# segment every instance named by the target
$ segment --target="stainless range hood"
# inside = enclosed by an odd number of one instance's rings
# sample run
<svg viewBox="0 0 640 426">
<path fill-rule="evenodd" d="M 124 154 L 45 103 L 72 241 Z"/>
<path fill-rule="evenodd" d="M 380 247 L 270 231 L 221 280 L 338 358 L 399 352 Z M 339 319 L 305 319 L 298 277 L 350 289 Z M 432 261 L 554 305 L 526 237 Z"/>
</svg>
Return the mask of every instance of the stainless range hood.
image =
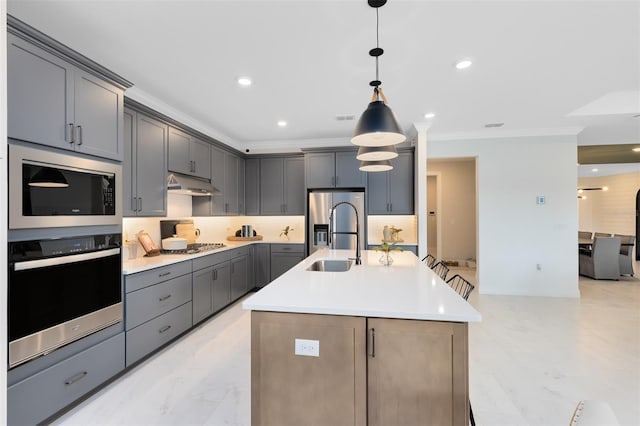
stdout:
<svg viewBox="0 0 640 426">
<path fill-rule="evenodd" d="M 167 190 L 173 193 L 195 196 L 204 196 L 221 195 L 221 191 L 216 188 L 207 180 L 176 173 L 169 173 L 167 181 Z"/>
</svg>

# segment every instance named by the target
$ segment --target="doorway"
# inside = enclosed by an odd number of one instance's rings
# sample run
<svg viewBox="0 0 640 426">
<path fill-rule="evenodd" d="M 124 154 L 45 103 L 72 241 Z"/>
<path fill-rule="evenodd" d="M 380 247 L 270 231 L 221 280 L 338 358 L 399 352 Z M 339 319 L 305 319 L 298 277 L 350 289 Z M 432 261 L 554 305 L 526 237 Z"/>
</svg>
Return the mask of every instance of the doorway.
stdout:
<svg viewBox="0 0 640 426">
<path fill-rule="evenodd" d="M 436 258 L 438 258 L 438 228 L 439 212 L 437 203 L 438 197 L 438 190 L 439 176 L 435 174 L 431 175 L 427 175 L 427 252 Z"/>
<path fill-rule="evenodd" d="M 635 260 L 638 261 L 640 260 L 640 252 L 638 249 L 640 242 L 640 190 L 639 190 L 636 195 L 636 223 L 635 232 L 636 238 L 635 249 L 636 251 L 635 256 Z"/>
</svg>

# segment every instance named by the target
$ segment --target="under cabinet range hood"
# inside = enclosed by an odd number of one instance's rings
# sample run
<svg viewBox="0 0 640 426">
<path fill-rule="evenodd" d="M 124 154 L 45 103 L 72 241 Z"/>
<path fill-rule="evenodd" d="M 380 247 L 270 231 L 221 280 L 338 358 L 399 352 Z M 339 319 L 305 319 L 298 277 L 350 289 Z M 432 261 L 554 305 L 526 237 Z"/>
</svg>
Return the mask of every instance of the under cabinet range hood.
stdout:
<svg viewBox="0 0 640 426">
<path fill-rule="evenodd" d="M 167 180 L 167 190 L 173 193 L 195 196 L 204 196 L 221 195 L 221 191 L 216 188 L 207 180 L 197 178 L 177 173 L 169 173 Z"/>
</svg>

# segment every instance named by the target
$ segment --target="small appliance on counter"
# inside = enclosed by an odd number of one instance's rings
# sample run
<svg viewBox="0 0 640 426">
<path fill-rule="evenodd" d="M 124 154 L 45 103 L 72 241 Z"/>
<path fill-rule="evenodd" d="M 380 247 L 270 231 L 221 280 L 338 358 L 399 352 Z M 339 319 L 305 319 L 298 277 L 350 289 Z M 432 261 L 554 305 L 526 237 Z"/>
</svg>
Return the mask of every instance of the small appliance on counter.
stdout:
<svg viewBox="0 0 640 426">
<path fill-rule="evenodd" d="M 183 219 L 179 220 L 160 220 L 160 232 L 163 245 L 160 254 L 191 254 L 223 248 L 226 244 L 219 242 L 207 243 L 195 242 L 200 235 L 200 230 L 195 227 L 193 220 L 189 219 Z M 165 240 L 167 240 L 167 247 L 165 247 Z"/>
</svg>

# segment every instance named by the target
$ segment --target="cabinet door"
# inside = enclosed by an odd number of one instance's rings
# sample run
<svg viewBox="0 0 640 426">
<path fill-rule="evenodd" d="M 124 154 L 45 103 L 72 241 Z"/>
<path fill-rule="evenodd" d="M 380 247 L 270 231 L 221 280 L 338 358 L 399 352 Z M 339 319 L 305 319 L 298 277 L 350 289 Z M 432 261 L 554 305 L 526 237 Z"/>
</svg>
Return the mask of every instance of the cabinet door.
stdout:
<svg viewBox="0 0 640 426">
<path fill-rule="evenodd" d="M 367 178 L 368 180 L 367 190 L 368 214 L 375 215 L 388 214 L 389 210 L 389 202 L 387 197 L 388 189 L 388 172 L 374 172 L 368 174 Z"/>
<path fill-rule="evenodd" d="M 119 160 L 123 159 L 122 138 L 123 91 L 115 86 L 77 68 L 75 72 L 74 105 L 74 123 L 76 127 L 75 146 L 77 151 L 92 155 Z"/>
<path fill-rule="evenodd" d="M 344 152 L 336 152 L 335 157 L 335 173 L 336 177 L 335 182 L 335 187 L 347 188 L 364 187 L 366 184 L 366 172 L 359 171 L 360 161 L 356 159 L 357 151 L 346 151 Z"/>
<path fill-rule="evenodd" d="M 414 166 L 412 153 L 408 152 L 402 152 L 397 158 L 391 161 L 394 167 L 391 171 L 387 172 L 389 177 L 388 195 L 389 205 L 389 213 L 396 214 L 405 214 L 410 215 L 414 214 L 414 181 L 413 172 Z"/>
<path fill-rule="evenodd" d="M 297 253 L 273 253 L 272 251 L 271 256 L 270 274 L 271 282 L 300 262 L 304 259 L 304 255 Z"/>
<path fill-rule="evenodd" d="M 296 158 L 284 158 L 284 167 L 284 214 L 289 215 L 304 215 L 305 203 L 304 162 L 304 157 L 298 157 Z"/>
<path fill-rule="evenodd" d="M 168 170 L 170 171 L 192 175 L 193 166 L 190 157 L 189 149 L 191 137 L 177 129 L 171 127 L 169 128 L 168 149 Z"/>
<path fill-rule="evenodd" d="M 70 125 L 73 121 L 73 71 L 70 65 L 57 57 L 46 52 L 11 34 L 7 34 L 7 115 L 8 137 L 72 150 Z"/>
<path fill-rule="evenodd" d="M 167 206 L 167 193 L 166 189 L 167 173 L 167 150 L 168 126 L 158 121 L 137 113 L 136 131 L 137 139 L 135 160 L 138 204 L 137 211 L 137 216 L 166 216 Z"/>
<path fill-rule="evenodd" d="M 193 138 L 192 137 L 189 147 L 189 156 L 192 166 L 192 170 L 191 174 L 206 179 L 211 179 L 211 169 L 210 152 L 211 146 L 209 143 Z"/>
<path fill-rule="evenodd" d="M 368 376 L 368 425 L 409 424 L 442 425 L 469 425 L 468 393 L 467 324 L 442 322 L 368 318 L 367 323 L 369 337 Z"/>
<path fill-rule="evenodd" d="M 231 300 L 230 295 L 230 262 L 225 262 L 214 266 L 213 287 L 213 304 L 214 312 L 223 308 L 229 304 Z"/>
<path fill-rule="evenodd" d="M 242 256 L 231 260 L 231 290 L 230 301 L 232 302 L 244 295 L 247 291 L 247 272 L 248 256 Z"/>
<path fill-rule="evenodd" d="M 136 216 L 136 212 L 138 204 L 137 199 L 136 189 L 135 144 L 136 134 L 135 130 L 136 112 L 124 109 L 123 126 L 124 159 L 123 157 L 122 190 L 123 216 Z"/>
<path fill-rule="evenodd" d="M 212 147 L 211 150 L 211 181 L 213 186 L 221 192 L 221 194 L 210 197 L 210 215 L 225 215 L 225 198 L 226 194 L 225 181 L 225 151 Z M 207 201 L 204 197 L 203 200 Z"/>
<path fill-rule="evenodd" d="M 224 194 L 225 203 L 224 206 L 224 212 L 228 215 L 237 215 L 239 212 L 238 193 L 239 181 L 238 183 L 239 164 L 239 158 L 234 155 L 226 153 L 225 158 L 226 158 L 225 165 Z"/>
<path fill-rule="evenodd" d="M 259 172 L 260 159 L 251 158 L 245 160 L 245 215 L 260 215 L 260 195 L 259 193 L 260 189 L 259 181 L 260 177 Z"/>
<path fill-rule="evenodd" d="M 251 339 L 251 381 L 252 385 L 251 410 L 251 425 L 348 425 L 363 426 L 367 424 L 366 413 L 366 363 L 365 318 L 342 316 L 280 313 L 253 311 L 251 315 L 252 328 Z M 307 356 L 295 354 L 295 339 L 314 340 L 318 342 L 319 350 L 318 356 Z M 396 425 L 401 423 L 390 421 L 387 425 Z"/>
<path fill-rule="evenodd" d="M 270 244 L 262 243 L 255 245 L 255 286 L 259 288 L 263 287 L 269 283 L 271 279 L 270 278 Z"/>
<path fill-rule="evenodd" d="M 214 313 L 213 302 L 213 287 L 214 267 L 209 267 L 197 271 L 193 273 L 192 283 L 193 289 L 193 302 L 192 307 L 193 311 L 193 323 L 196 324 Z"/>
<path fill-rule="evenodd" d="M 241 158 L 238 158 L 238 214 L 243 215 L 245 214 L 245 159 Z"/>
<path fill-rule="evenodd" d="M 305 155 L 305 163 L 306 185 L 307 188 L 331 188 L 335 186 L 335 161 L 334 153 L 313 153 Z"/>
<path fill-rule="evenodd" d="M 284 213 L 283 189 L 284 181 L 283 158 L 263 158 L 260 162 L 260 213 L 263 215 L 280 215 Z"/>
</svg>

